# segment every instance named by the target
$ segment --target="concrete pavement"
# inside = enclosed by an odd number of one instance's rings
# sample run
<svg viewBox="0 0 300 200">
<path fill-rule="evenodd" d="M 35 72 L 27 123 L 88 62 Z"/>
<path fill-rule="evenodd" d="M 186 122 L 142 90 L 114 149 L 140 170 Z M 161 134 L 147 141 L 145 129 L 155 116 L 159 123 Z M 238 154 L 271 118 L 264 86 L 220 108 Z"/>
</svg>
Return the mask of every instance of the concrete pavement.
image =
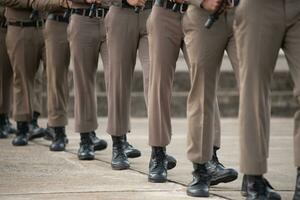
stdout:
<svg viewBox="0 0 300 200">
<path fill-rule="evenodd" d="M 186 158 L 186 119 L 176 119 L 172 120 L 173 128 L 173 139 L 171 144 L 168 148 L 168 153 L 176 157 L 178 161 L 177 167 L 169 172 L 169 182 L 165 184 L 155 184 L 147 182 L 148 163 L 151 150 L 147 144 L 147 119 L 132 119 L 132 132 L 129 136 L 129 141 L 142 151 L 142 158 L 131 159 L 131 169 L 126 171 L 113 171 L 110 166 L 111 152 L 111 143 L 110 138 L 105 132 L 106 119 L 99 119 L 99 128 L 96 132 L 98 136 L 107 140 L 110 148 L 96 153 L 96 161 L 79 161 L 76 156 L 79 140 L 79 135 L 73 132 L 74 120 L 71 118 L 67 130 L 69 141 L 66 152 L 50 152 L 48 147 L 51 142 L 40 139 L 30 142 L 28 146 L 22 147 L 12 147 L 11 139 L 0 140 L 0 200 L 62 199 L 71 200 L 84 199 L 88 200 L 93 199 L 108 200 L 112 199 L 133 200 L 162 200 L 201 199 L 186 197 L 185 192 L 185 186 L 191 181 L 191 164 Z M 293 162 L 293 120 L 289 118 L 273 118 L 271 122 L 271 133 L 269 167 L 269 172 L 266 176 L 282 196 L 284 200 L 291 200 L 294 188 L 296 171 Z M 238 143 L 238 124 L 237 119 L 222 119 L 222 148 L 219 152 L 219 158 L 226 166 L 238 169 L 239 148 Z M 239 191 L 242 177 L 240 173 L 239 179 L 232 183 L 219 185 L 211 189 L 211 199 L 242 199 Z M 45 127 L 47 121 L 43 119 L 40 124 Z"/>
</svg>

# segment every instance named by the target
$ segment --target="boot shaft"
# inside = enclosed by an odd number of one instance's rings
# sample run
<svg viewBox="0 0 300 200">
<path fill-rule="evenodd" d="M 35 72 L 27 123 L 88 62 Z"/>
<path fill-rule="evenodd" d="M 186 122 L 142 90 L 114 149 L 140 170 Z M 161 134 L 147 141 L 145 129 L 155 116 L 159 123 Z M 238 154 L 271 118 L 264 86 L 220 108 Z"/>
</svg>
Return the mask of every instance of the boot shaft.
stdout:
<svg viewBox="0 0 300 200">
<path fill-rule="evenodd" d="M 40 115 L 40 113 L 35 111 L 34 111 L 32 115 L 32 118 L 31 123 L 32 123 L 36 125 L 38 125 L 38 119 Z"/>
<path fill-rule="evenodd" d="M 28 122 L 24 122 L 18 121 L 17 124 L 17 128 L 18 132 L 17 130 L 17 135 L 24 135 L 28 134 L 29 130 L 29 124 Z"/>
<path fill-rule="evenodd" d="M 61 137 L 66 136 L 65 127 L 55 127 L 53 128 L 56 135 L 61 136 Z"/>
<path fill-rule="evenodd" d="M 166 156 L 166 148 L 164 147 L 152 147 L 151 158 L 155 158 L 160 157 L 165 158 Z"/>
<path fill-rule="evenodd" d="M 113 148 L 114 147 L 118 148 L 116 147 L 122 147 L 125 141 L 124 138 L 124 136 L 111 136 L 113 144 Z"/>
<path fill-rule="evenodd" d="M 81 139 L 81 143 L 84 144 L 93 144 L 93 143 L 90 136 L 91 133 L 89 132 L 85 133 L 80 133 Z"/>
<path fill-rule="evenodd" d="M 6 124 L 6 118 L 7 118 L 6 114 L 0 114 L 0 126 L 2 126 Z"/>
</svg>

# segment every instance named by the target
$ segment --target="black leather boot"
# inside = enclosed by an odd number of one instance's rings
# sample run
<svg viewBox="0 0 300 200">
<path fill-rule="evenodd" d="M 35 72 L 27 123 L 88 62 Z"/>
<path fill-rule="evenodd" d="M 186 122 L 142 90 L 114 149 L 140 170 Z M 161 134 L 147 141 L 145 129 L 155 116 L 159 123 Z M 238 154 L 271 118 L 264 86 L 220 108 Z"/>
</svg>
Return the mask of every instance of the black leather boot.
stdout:
<svg viewBox="0 0 300 200">
<path fill-rule="evenodd" d="M 168 164 L 167 165 L 167 169 L 170 170 L 176 167 L 177 161 L 173 156 L 166 154 L 166 159 Z"/>
<path fill-rule="evenodd" d="M 128 158 L 136 158 L 141 156 L 141 152 L 137 149 L 132 146 L 127 140 L 127 136 L 126 133 L 123 137 L 124 143 L 125 152 Z"/>
<path fill-rule="evenodd" d="M 187 190 L 187 195 L 194 197 L 209 197 L 209 190 L 211 178 L 211 176 L 208 171 L 206 165 L 207 167 L 207 163 L 203 164 L 198 164 L 194 163 L 193 166 L 194 170 L 192 174 L 193 176 L 193 181 L 188 185 Z"/>
<path fill-rule="evenodd" d="M 297 174 L 297 178 L 296 182 L 295 193 L 293 199 L 294 200 L 300 200 L 300 167 L 298 167 Z"/>
<path fill-rule="evenodd" d="M 6 119 L 4 114 L 1 114 L 0 117 L 0 139 L 3 139 L 8 137 L 8 132 L 6 128 Z"/>
<path fill-rule="evenodd" d="M 270 200 L 280 200 L 281 198 L 281 196 L 277 193 L 276 193 L 274 189 L 268 181 L 263 177 L 262 176 L 263 181 L 262 179 L 264 185 L 265 185 L 267 193 L 267 199 Z M 245 175 L 243 177 L 241 192 L 242 196 L 247 197 L 248 195 L 247 178 L 249 176 Z"/>
<path fill-rule="evenodd" d="M 148 181 L 151 182 L 156 183 L 160 183 L 167 182 L 167 164 L 166 148 L 164 147 L 152 147 L 152 151 L 150 160 L 149 165 L 149 170 Z"/>
<path fill-rule="evenodd" d="M 94 146 L 92 141 L 90 137 L 90 132 L 86 133 L 81 133 L 81 138 L 80 147 L 78 151 L 78 156 L 79 160 L 93 160 L 95 157 Z"/>
<path fill-rule="evenodd" d="M 65 127 L 53 127 L 53 128 L 55 135 L 51 145 L 50 146 L 50 151 L 64 151 L 67 143 L 68 143 L 68 141 L 65 131 Z"/>
<path fill-rule="evenodd" d="M 18 131 L 17 130 L 12 124 L 9 119 L 8 115 L 4 116 L 6 117 L 6 128 L 8 133 L 10 134 L 14 134 Z"/>
<path fill-rule="evenodd" d="M 244 193 L 246 200 L 280 200 L 281 198 L 279 194 L 275 192 L 269 182 L 262 176 L 244 175 L 242 190 L 244 190 Z"/>
<path fill-rule="evenodd" d="M 209 173 L 212 177 L 210 186 L 216 185 L 220 183 L 226 183 L 231 182 L 237 179 L 238 177 L 238 173 L 236 170 L 229 168 L 225 168 L 223 164 L 220 163 L 217 156 L 217 152 L 218 148 L 216 147 L 214 147 L 214 152 L 213 157 L 207 164 L 207 169 Z"/>
<path fill-rule="evenodd" d="M 127 156 L 125 152 L 123 136 L 112 136 L 113 145 L 112 154 L 112 158 L 111 165 L 112 169 L 117 170 L 124 170 L 129 168 L 130 166 Z"/>
<path fill-rule="evenodd" d="M 45 130 L 44 129 L 39 127 L 38 122 L 38 118 L 40 115 L 40 113 L 34 111 L 33 113 L 33 117 L 32 120 L 29 125 L 29 140 L 32 140 L 38 138 L 44 137 Z"/>
<path fill-rule="evenodd" d="M 103 150 L 107 148 L 107 142 L 105 141 L 106 140 L 100 139 L 97 137 L 95 132 L 93 132 L 95 131 L 91 132 L 90 136 L 92 141 L 94 145 L 94 149 L 95 151 L 99 151 Z"/>
<path fill-rule="evenodd" d="M 49 141 L 53 141 L 55 137 L 55 133 L 54 129 L 47 124 L 47 127 L 44 131 L 44 138 L 43 136 L 44 139 Z"/>
<path fill-rule="evenodd" d="M 28 122 L 17 122 L 17 130 L 16 137 L 13 139 L 12 144 L 15 146 L 24 146 L 28 144 L 28 133 L 29 129 Z"/>
</svg>

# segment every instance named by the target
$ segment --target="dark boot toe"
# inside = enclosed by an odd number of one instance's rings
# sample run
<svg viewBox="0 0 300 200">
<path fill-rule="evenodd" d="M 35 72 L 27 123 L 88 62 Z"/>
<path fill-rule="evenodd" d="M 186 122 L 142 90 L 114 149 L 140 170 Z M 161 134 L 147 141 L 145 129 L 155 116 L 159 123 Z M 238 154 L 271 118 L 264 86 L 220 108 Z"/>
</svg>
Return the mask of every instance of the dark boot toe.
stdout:
<svg viewBox="0 0 300 200">
<path fill-rule="evenodd" d="M 174 157 L 170 155 L 166 155 L 167 163 L 168 161 L 167 168 L 169 170 L 170 170 L 176 167 L 177 161 Z"/>
<path fill-rule="evenodd" d="M 28 140 L 26 136 L 17 136 L 13 139 L 12 144 L 15 146 L 24 146 L 28 144 Z"/>
</svg>

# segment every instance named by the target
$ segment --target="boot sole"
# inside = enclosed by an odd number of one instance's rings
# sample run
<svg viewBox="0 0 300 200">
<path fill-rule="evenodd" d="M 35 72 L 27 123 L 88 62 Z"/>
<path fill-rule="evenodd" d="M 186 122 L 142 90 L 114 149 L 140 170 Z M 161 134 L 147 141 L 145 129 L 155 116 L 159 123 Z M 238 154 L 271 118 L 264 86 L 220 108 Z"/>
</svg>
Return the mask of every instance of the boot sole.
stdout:
<svg viewBox="0 0 300 200">
<path fill-rule="evenodd" d="M 104 147 L 96 147 L 95 145 L 94 150 L 95 151 L 101 151 L 106 149 L 107 147 L 108 146 Z"/>
<path fill-rule="evenodd" d="M 235 175 L 231 175 L 233 176 L 228 176 L 222 177 L 216 180 L 212 180 L 210 185 L 212 186 L 217 185 L 221 183 L 228 183 L 233 181 L 237 179 L 239 177 Z"/>
<path fill-rule="evenodd" d="M 29 144 L 27 143 L 12 143 L 14 147 L 15 146 L 25 146 Z"/>
<path fill-rule="evenodd" d="M 126 153 L 127 157 L 130 158 L 136 158 L 141 157 L 141 153 Z"/>
<path fill-rule="evenodd" d="M 126 170 L 130 168 L 129 164 L 128 166 L 123 166 L 111 165 L 112 169 L 115 170 Z"/>
<path fill-rule="evenodd" d="M 43 138 L 44 137 L 44 133 L 41 133 L 34 135 L 31 137 L 29 137 L 29 140 L 33 140 L 39 138 Z"/>
<path fill-rule="evenodd" d="M 206 193 L 205 194 L 201 193 L 196 194 L 192 193 L 191 193 L 187 191 L 188 192 L 186 192 L 188 196 L 195 197 L 209 197 L 210 195 Z"/>
<path fill-rule="evenodd" d="M 78 159 L 81 160 L 94 160 L 95 157 L 93 156 L 78 156 Z"/>
<path fill-rule="evenodd" d="M 65 151 L 65 148 L 61 149 L 56 149 L 50 148 L 49 147 L 50 151 L 56 152 Z"/>
<path fill-rule="evenodd" d="M 165 183 L 169 180 L 165 179 L 153 179 L 148 177 L 148 182 L 155 183 Z"/>
</svg>

